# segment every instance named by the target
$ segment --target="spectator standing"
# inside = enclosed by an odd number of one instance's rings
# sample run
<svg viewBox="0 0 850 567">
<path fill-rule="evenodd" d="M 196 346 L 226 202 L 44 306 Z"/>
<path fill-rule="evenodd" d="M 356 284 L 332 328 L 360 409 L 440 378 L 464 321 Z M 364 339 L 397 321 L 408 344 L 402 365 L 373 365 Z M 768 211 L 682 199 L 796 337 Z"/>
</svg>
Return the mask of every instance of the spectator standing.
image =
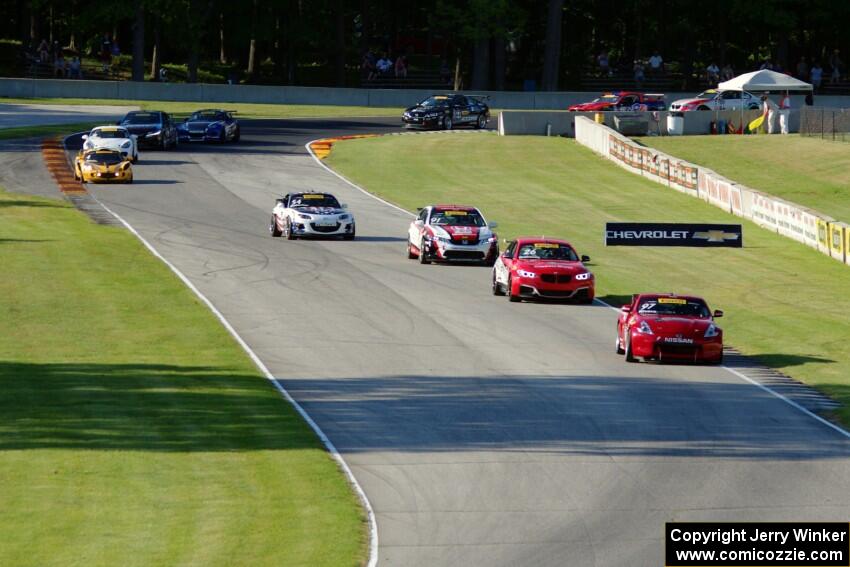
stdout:
<svg viewBox="0 0 850 567">
<path fill-rule="evenodd" d="M 597 58 L 597 62 L 599 67 L 600 74 L 603 76 L 611 76 L 611 72 L 609 58 L 607 51 L 603 50 Z"/>
<path fill-rule="evenodd" d="M 160 67 L 159 72 L 159 82 L 166 83 L 168 82 L 167 73 L 167 71 L 165 67 Z"/>
<path fill-rule="evenodd" d="M 403 54 L 399 54 L 395 61 L 394 68 L 396 78 L 407 78 L 407 62 L 406 58 Z"/>
<path fill-rule="evenodd" d="M 377 70 L 380 75 L 385 75 L 389 73 L 393 66 L 393 64 L 386 54 L 387 53 L 383 53 L 381 58 L 378 61 L 376 65 Z"/>
<path fill-rule="evenodd" d="M 68 74 L 69 78 L 74 79 L 82 79 L 81 68 L 81 64 L 79 56 L 75 55 L 69 64 L 68 69 Z"/>
<path fill-rule="evenodd" d="M 111 64 L 112 50 L 112 42 L 110 38 L 109 34 L 104 34 L 103 38 L 101 42 L 100 51 L 100 57 L 102 65 L 102 69 L 104 73 L 107 73 Z"/>
<path fill-rule="evenodd" d="M 663 59 L 657 49 L 649 59 L 649 69 L 652 76 L 658 77 L 663 75 L 664 69 L 664 64 Z"/>
<path fill-rule="evenodd" d="M 791 104 L 791 99 L 788 91 L 786 91 L 780 101 L 779 108 L 779 118 L 780 134 L 789 134 L 789 124 Z"/>
<path fill-rule="evenodd" d="M 39 60 L 43 63 L 48 63 L 50 55 L 50 49 L 49 45 L 46 40 L 47 39 L 42 39 L 38 47 L 38 54 Z"/>
<path fill-rule="evenodd" d="M 65 78 L 66 76 L 66 63 L 63 56 L 61 49 L 57 54 L 54 60 L 54 77 Z"/>
<path fill-rule="evenodd" d="M 796 68 L 797 74 L 797 78 L 804 81 L 808 81 L 809 75 L 809 68 L 805 57 L 801 57 L 798 63 Z"/>
<path fill-rule="evenodd" d="M 764 121 L 766 124 L 767 133 L 771 134 L 775 133 L 776 127 L 776 114 L 778 109 L 777 105 L 766 95 L 762 95 L 762 110 L 765 117 Z"/>
<path fill-rule="evenodd" d="M 812 67 L 810 71 L 810 79 L 811 83 L 816 91 L 820 88 L 822 80 L 823 70 L 819 62 L 815 62 Z"/>
<path fill-rule="evenodd" d="M 720 75 L 720 70 L 716 63 L 712 62 L 706 69 L 706 75 L 708 83 L 713 87 L 717 85 Z"/>
<path fill-rule="evenodd" d="M 726 81 L 730 80 L 734 78 L 734 71 L 730 64 L 727 62 L 721 70 L 721 80 Z"/>
<path fill-rule="evenodd" d="M 642 89 L 642 84 L 645 79 L 645 75 L 644 66 L 640 59 L 634 61 L 633 71 L 634 73 L 634 80 L 636 84 L 637 89 Z"/>
<path fill-rule="evenodd" d="M 835 49 L 829 61 L 830 66 L 832 70 L 830 78 L 830 83 L 833 84 L 840 82 L 841 75 L 843 68 L 843 62 L 840 58 L 840 54 L 838 49 Z"/>
</svg>

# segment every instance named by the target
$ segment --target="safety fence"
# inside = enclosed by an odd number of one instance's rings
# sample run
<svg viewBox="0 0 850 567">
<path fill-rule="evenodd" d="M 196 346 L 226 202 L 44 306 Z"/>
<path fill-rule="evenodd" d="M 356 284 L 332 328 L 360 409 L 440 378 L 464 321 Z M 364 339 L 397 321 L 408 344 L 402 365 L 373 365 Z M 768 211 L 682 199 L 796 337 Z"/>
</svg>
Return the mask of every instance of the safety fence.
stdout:
<svg viewBox="0 0 850 567">
<path fill-rule="evenodd" d="M 575 118 L 575 137 L 577 142 L 630 171 L 681 192 L 699 198 L 732 214 L 750 220 L 760 226 L 802 243 L 850 266 L 850 226 L 821 213 L 758 191 L 728 179 L 711 170 L 641 145 L 604 125 L 581 116 Z"/>
<path fill-rule="evenodd" d="M 818 108 L 804 107 L 801 113 L 800 132 L 801 136 L 814 137 L 836 141 L 850 141 L 850 109 Z"/>
</svg>

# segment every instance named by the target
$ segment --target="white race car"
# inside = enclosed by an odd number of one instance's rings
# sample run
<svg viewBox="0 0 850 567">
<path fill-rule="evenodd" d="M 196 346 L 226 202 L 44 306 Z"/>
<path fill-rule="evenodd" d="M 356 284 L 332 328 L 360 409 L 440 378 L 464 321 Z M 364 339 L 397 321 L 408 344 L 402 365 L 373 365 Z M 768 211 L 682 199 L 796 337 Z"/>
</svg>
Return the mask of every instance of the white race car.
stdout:
<svg viewBox="0 0 850 567">
<path fill-rule="evenodd" d="M 285 236 L 289 240 L 302 237 L 317 237 L 340 236 L 347 240 L 353 240 L 355 236 L 355 220 L 352 214 L 346 210 L 346 205 L 341 205 L 333 195 L 326 193 L 291 193 L 277 200 L 273 210 L 269 228 L 270 232 L 273 237 Z"/>
<path fill-rule="evenodd" d="M 673 102 L 670 106 L 671 111 L 716 110 L 741 110 L 743 104 L 743 109 L 758 109 L 760 106 L 760 100 L 757 96 L 745 91 L 737 91 L 709 89 L 690 99 L 680 99 Z"/>
<path fill-rule="evenodd" d="M 134 163 L 138 161 L 138 156 L 137 137 L 124 128 L 119 126 L 102 126 L 92 129 L 90 133 L 82 136 L 83 142 L 83 150 L 88 150 L 107 149 L 120 152 L 121 156 L 132 161 Z"/>
<path fill-rule="evenodd" d="M 492 230 L 498 224 L 494 222 L 488 223 L 477 208 L 463 205 L 432 205 L 420 209 L 418 216 L 409 226 L 407 248 L 408 259 L 418 259 L 423 264 L 434 262 L 474 262 L 492 266 L 499 255 L 498 238 Z"/>
</svg>

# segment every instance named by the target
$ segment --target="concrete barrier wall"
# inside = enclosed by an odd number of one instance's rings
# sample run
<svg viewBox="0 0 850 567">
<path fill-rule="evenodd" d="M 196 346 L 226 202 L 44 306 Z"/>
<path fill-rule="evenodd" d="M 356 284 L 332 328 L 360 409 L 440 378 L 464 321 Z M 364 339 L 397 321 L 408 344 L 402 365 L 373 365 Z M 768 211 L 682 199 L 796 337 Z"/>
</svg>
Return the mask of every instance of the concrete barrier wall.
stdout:
<svg viewBox="0 0 850 567">
<path fill-rule="evenodd" d="M 70 98 L 102 98 L 132 100 L 174 100 L 178 101 L 337 105 L 392 107 L 406 107 L 434 93 L 434 90 L 412 89 L 372 89 L 313 87 L 172 83 L 6 78 L 0 78 L 0 97 L 39 98 L 65 97 Z M 564 110 L 570 105 L 591 100 L 599 94 L 595 92 L 530 92 L 484 91 L 480 93 L 490 96 L 490 107 L 502 109 L 537 110 Z M 819 106 L 850 107 L 850 97 L 825 97 L 815 97 Z M 668 104 L 677 99 L 690 97 L 693 93 L 666 93 Z M 803 104 L 802 97 L 794 96 L 793 103 L 797 108 Z"/>
<path fill-rule="evenodd" d="M 575 133 L 576 141 L 631 172 L 699 198 L 732 214 L 752 221 L 762 227 L 802 243 L 850 266 L 850 227 L 824 214 L 755 190 L 726 178 L 709 169 L 676 158 L 639 144 L 608 127 L 583 116 L 575 118 Z"/>
</svg>

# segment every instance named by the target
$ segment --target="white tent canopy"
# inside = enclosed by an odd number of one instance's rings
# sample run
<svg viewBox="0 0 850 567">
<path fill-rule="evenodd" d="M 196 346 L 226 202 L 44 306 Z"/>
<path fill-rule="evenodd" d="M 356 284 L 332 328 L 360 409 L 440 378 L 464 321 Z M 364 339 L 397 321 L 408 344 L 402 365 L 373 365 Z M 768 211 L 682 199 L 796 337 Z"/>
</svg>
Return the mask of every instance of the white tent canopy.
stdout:
<svg viewBox="0 0 850 567">
<path fill-rule="evenodd" d="M 741 75 L 727 81 L 719 83 L 718 89 L 725 90 L 758 92 L 775 91 L 811 91 L 814 87 L 810 84 L 787 75 L 770 70 L 760 70 Z"/>
</svg>

